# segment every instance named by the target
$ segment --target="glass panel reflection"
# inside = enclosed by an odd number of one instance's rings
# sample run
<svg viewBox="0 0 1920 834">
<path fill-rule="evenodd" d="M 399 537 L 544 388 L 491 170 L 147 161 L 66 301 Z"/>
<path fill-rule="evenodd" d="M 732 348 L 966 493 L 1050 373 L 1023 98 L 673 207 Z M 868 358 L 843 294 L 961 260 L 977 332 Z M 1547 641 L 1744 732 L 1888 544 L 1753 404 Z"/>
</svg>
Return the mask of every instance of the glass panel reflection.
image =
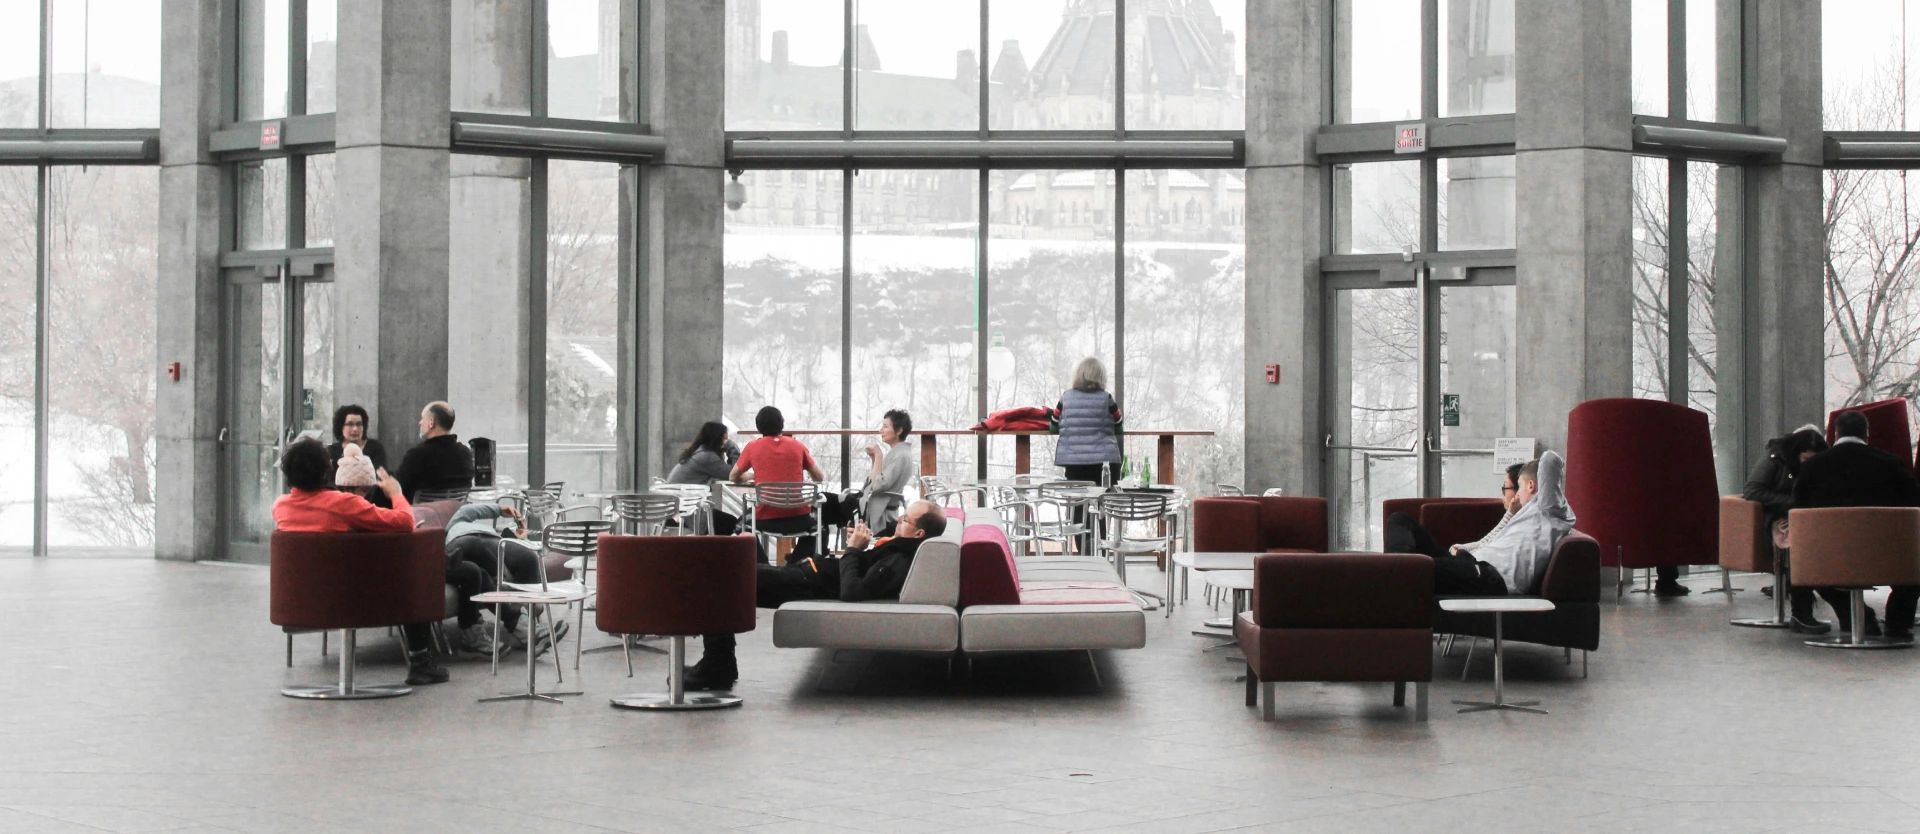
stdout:
<svg viewBox="0 0 1920 834">
<path fill-rule="evenodd" d="M 1419 496 L 1417 443 L 1419 436 L 1420 352 L 1419 294 L 1417 288 L 1395 288 L 1336 291 L 1328 328 L 1333 376 L 1327 389 L 1331 402 L 1348 404 L 1332 410 L 1331 443 L 1336 452 L 1329 457 L 1336 548 L 1343 550 L 1380 550 L 1383 519 L 1378 515 L 1382 500 Z"/>
</svg>

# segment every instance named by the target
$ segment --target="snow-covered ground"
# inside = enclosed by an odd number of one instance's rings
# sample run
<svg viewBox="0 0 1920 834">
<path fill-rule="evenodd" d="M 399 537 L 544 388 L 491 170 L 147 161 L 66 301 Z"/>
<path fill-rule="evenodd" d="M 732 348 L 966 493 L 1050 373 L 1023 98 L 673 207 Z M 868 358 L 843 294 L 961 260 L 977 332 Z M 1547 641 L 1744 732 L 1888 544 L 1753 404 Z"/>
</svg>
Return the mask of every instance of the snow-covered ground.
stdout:
<svg viewBox="0 0 1920 834">
<path fill-rule="evenodd" d="M 151 507 L 144 510 L 145 524 L 138 541 L 118 541 L 98 534 L 98 517 L 86 504 L 95 500 L 84 473 L 105 469 L 121 447 L 118 431 L 56 412 L 52 421 L 52 443 L 49 459 L 49 544 L 53 546 L 151 545 Z M 32 545 L 33 457 L 33 410 L 31 400 L 0 397 L 0 437 L 16 438 L 0 444 L 0 547 Z"/>
</svg>

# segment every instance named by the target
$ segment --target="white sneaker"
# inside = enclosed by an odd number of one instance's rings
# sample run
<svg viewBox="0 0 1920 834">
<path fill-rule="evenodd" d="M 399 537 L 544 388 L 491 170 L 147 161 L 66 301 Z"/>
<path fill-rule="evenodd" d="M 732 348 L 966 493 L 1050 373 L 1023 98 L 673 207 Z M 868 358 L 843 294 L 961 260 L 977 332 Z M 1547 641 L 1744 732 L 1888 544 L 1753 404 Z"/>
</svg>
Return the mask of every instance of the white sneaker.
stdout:
<svg viewBox="0 0 1920 834">
<path fill-rule="evenodd" d="M 471 659 L 492 658 L 494 650 L 494 642 L 496 631 L 492 623 L 483 620 L 470 626 L 461 628 L 455 641 L 456 654 L 463 659 Z M 511 648 L 502 644 L 503 649 Z"/>
</svg>

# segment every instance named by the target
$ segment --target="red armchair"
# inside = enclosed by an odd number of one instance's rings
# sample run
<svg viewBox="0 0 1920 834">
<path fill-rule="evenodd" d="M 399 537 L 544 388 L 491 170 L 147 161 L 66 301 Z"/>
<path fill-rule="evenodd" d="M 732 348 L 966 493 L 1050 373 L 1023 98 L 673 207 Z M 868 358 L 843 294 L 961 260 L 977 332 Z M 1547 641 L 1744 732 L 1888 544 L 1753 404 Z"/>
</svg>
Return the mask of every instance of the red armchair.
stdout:
<svg viewBox="0 0 1920 834">
<path fill-rule="evenodd" d="M 1421 525 L 1443 548 L 1479 540 L 1496 525 L 1505 514 L 1505 506 L 1499 498 L 1415 498 L 1389 499 L 1382 502 L 1383 542 L 1385 521 L 1396 513 L 1405 513 Z"/>
<path fill-rule="evenodd" d="M 1915 467 L 1915 455 L 1912 445 L 1907 401 L 1903 398 L 1895 398 L 1850 407 L 1830 412 L 1826 430 L 1826 439 L 1830 445 L 1837 437 L 1835 422 L 1842 411 L 1852 410 L 1861 412 L 1868 420 L 1868 445 L 1887 451 L 1906 461 L 1910 468 Z"/>
<path fill-rule="evenodd" d="M 1193 503 L 1194 550 L 1201 552 L 1248 553 L 1293 552 L 1325 553 L 1328 546 L 1328 505 L 1326 499 L 1317 497 L 1275 496 L 1200 498 Z"/>
<path fill-rule="evenodd" d="M 1405 683 L 1416 684 L 1416 720 L 1427 720 L 1428 684 L 1432 678 L 1433 560 L 1422 555 L 1363 553 L 1319 554 L 1265 554 L 1255 559 L 1252 608 L 1234 619 L 1235 636 L 1248 665 L 1247 706 L 1254 706 L 1257 683 L 1264 720 L 1273 719 L 1275 681 L 1394 682 L 1395 706 L 1404 706 Z"/>
<path fill-rule="evenodd" d="M 445 560 L 442 530 L 432 529 L 405 533 L 313 533 L 273 532 L 270 539 L 270 621 L 284 628 L 343 630 L 338 686 L 295 686 L 282 689 L 283 696 L 307 699 L 342 700 L 393 697 L 411 693 L 405 685 L 365 685 L 355 683 L 356 643 L 355 628 L 381 628 L 439 620 L 445 610 Z"/>
<path fill-rule="evenodd" d="M 1587 401 L 1569 413 L 1566 492 L 1580 530 L 1598 540 L 1603 565 L 1632 569 L 1686 565 L 1717 565 L 1719 498 L 1708 419 L 1704 413 L 1680 405 L 1654 400 L 1619 398 Z"/>
<path fill-rule="evenodd" d="M 656 634 L 670 637 L 669 692 L 622 695 L 611 699 L 614 707 L 657 710 L 698 710 L 740 706 L 740 697 L 684 689 L 685 637 L 694 635 L 746 633 L 756 628 L 756 545 L 753 536 L 674 536 L 650 537 L 609 535 L 601 537 L 596 565 L 597 591 L 596 625 L 604 632 L 620 635 Z"/>
</svg>

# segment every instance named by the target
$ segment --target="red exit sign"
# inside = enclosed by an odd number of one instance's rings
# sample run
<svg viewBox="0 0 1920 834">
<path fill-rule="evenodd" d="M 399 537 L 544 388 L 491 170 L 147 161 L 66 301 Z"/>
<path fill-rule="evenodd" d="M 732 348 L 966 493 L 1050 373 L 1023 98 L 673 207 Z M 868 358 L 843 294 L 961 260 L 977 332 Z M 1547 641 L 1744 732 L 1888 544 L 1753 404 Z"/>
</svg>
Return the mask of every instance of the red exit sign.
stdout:
<svg viewBox="0 0 1920 834">
<path fill-rule="evenodd" d="M 259 150 L 276 150 L 282 148 L 282 131 L 283 123 L 278 121 L 269 121 L 261 124 L 261 130 L 259 142 Z"/>
<path fill-rule="evenodd" d="M 1395 129 L 1395 138 L 1394 149 L 1396 154 L 1408 154 L 1421 153 L 1427 150 L 1427 126 L 1423 123 L 1398 125 Z"/>
</svg>

